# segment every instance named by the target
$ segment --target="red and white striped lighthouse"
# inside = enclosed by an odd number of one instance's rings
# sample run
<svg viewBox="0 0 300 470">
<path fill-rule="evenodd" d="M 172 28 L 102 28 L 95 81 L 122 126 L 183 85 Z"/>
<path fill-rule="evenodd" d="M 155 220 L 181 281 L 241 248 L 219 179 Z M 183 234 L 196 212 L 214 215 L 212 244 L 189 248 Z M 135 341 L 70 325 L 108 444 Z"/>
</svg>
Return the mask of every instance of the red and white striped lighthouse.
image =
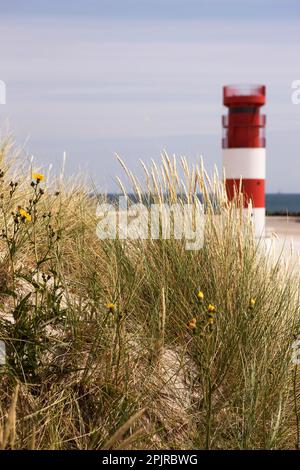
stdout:
<svg viewBox="0 0 300 470">
<path fill-rule="evenodd" d="M 244 208 L 248 208 L 249 202 L 251 199 L 253 209 L 252 214 L 256 236 L 264 236 L 265 226 L 265 170 L 266 166 L 265 143 L 265 132 L 266 116 L 259 113 L 260 109 L 265 103 L 265 86 L 259 85 L 231 85 L 223 87 L 223 103 L 228 109 L 228 115 L 222 117 L 223 131 L 223 164 L 225 171 L 226 185 L 226 189 L 229 200 L 233 199 L 235 193 L 239 191 L 241 183 L 241 191 L 243 194 L 244 204 Z"/>
</svg>

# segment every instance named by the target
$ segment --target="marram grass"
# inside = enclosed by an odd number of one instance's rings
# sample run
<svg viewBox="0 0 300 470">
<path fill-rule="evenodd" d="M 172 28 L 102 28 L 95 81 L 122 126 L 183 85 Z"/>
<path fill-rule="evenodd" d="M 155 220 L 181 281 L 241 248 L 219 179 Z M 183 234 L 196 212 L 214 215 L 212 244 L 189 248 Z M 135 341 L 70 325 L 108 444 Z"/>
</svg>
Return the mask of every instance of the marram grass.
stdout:
<svg viewBox="0 0 300 470">
<path fill-rule="evenodd" d="M 160 163 L 142 164 L 146 178 L 141 182 L 120 162 L 138 201 L 145 197 L 161 205 L 167 199 L 173 204 L 180 194 L 195 205 L 195 194 L 202 193 L 206 205 L 204 246 L 200 250 L 186 251 L 184 240 L 164 239 L 141 241 L 99 240 L 96 235 L 96 198 L 91 197 L 88 189 L 77 183 L 72 185 L 62 177 L 55 181 L 33 168 L 21 169 L 8 143 L 4 142 L 1 147 L 0 208 L 0 339 L 6 343 L 7 364 L 0 366 L 0 449 L 275 449 L 294 448 L 299 445 L 298 409 L 299 405 L 299 373 L 291 362 L 292 344 L 298 335 L 300 324 L 297 277 L 288 266 L 265 255 L 263 248 L 253 240 L 251 227 L 242 222 L 239 197 L 230 205 L 226 199 L 223 182 L 216 173 L 211 180 L 201 164 L 190 167 L 185 159 L 177 160 L 163 153 Z M 217 214 L 212 203 L 211 194 L 218 202 Z M 127 185 L 118 179 L 122 191 L 126 194 Z"/>
</svg>

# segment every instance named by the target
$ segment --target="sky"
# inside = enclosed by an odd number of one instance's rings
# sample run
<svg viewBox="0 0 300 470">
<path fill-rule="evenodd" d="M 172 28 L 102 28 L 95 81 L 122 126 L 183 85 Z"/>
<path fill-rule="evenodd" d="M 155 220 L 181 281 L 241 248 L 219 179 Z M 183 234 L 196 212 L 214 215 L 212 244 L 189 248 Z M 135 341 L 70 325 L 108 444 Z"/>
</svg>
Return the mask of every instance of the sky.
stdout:
<svg viewBox="0 0 300 470">
<path fill-rule="evenodd" d="M 146 162 L 159 159 L 160 152 L 165 149 L 171 154 L 185 155 L 191 163 L 203 156 L 205 165 L 211 172 L 215 164 L 221 170 L 222 155 L 221 142 L 222 86 L 229 83 L 264 83 L 267 87 L 267 192 L 300 192 L 300 106 L 291 102 L 291 83 L 300 78 L 300 0 L 75 0 L 71 1 L 0 0 L 0 79 L 6 83 L 6 105 L 0 105 L 0 125 L 3 135 L 9 127 L 17 145 L 23 147 L 24 159 L 33 156 L 37 166 L 46 170 L 51 163 L 57 172 L 62 164 L 63 151 L 67 156 L 66 168 L 69 175 L 81 171 L 88 175 L 100 191 L 116 191 L 115 175 L 124 174 L 114 156 L 117 152 L 133 171 L 139 173 L 139 158 Z"/>
</svg>

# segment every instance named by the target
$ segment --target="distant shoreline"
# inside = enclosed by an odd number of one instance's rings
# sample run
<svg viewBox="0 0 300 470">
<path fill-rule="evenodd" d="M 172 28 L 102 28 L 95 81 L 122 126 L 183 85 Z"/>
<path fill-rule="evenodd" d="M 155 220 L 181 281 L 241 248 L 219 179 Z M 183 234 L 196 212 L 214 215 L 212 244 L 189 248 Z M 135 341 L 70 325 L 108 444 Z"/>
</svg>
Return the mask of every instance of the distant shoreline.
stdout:
<svg viewBox="0 0 300 470">
<path fill-rule="evenodd" d="M 290 217 L 300 217 L 300 193 L 266 193 L 266 215 L 271 217 L 275 216 Z M 116 201 L 121 194 L 115 193 L 106 193 L 107 198 L 111 202 Z M 130 199 L 134 202 L 138 202 L 136 195 L 129 193 L 128 195 Z M 147 197 L 144 203 L 148 204 L 152 202 L 148 198 Z M 200 200 L 203 200 L 201 194 L 197 194 Z"/>
<path fill-rule="evenodd" d="M 300 212 L 294 212 L 280 211 L 276 211 L 272 212 L 266 211 L 266 216 L 269 217 L 277 216 L 284 217 L 300 217 Z"/>
</svg>

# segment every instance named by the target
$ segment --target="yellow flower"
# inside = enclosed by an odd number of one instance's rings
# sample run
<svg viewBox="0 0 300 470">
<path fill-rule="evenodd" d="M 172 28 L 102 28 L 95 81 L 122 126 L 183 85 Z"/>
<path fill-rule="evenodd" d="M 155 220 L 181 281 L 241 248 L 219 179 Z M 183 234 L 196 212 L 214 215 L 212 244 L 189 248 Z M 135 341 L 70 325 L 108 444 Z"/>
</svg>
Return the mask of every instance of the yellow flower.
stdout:
<svg viewBox="0 0 300 470">
<path fill-rule="evenodd" d="M 208 312 L 212 313 L 216 311 L 216 307 L 212 304 L 209 304 L 208 307 Z"/>
<path fill-rule="evenodd" d="M 200 300 L 203 300 L 204 298 L 204 293 L 201 291 L 199 291 L 197 295 Z"/>
<path fill-rule="evenodd" d="M 32 219 L 32 218 L 30 214 L 23 209 L 19 209 L 19 213 L 22 218 L 23 219 L 28 221 L 29 223 Z"/>
<path fill-rule="evenodd" d="M 44 178 L 44 174 L 40 173 L 33 173 L 32 176 L 32 178 L 38 182 L 40 182 L 44 181 L 45 177 Z"/>
<path fill-rule="evenodd" d="M 208 323 L 209 325 L 213 325 L 214 323 L 214 318 L 213 317 L 209 317 L 208 319 Z"/>
<path fill-rule="evenodd" d="M 106 307 L 112 314 L 114 312 L 115 308 L 115 304 L 111 303 L 108 303 L 107 302 Z"/>
<path fill-rule="evenodd" d="M 193 318 L 191 318 L 193 319 L 189 321 L 188 325 L 187 325 L 189 329 L 193 330 L 196 329 L 197 325 L 197 321 L 195 317 Z"/>
<path fill-rule="evenodd" d="M 250 301 L 250 308 L 254 308 L 256 301 L 254 298 L 251 298 Z"/>
</svg>

